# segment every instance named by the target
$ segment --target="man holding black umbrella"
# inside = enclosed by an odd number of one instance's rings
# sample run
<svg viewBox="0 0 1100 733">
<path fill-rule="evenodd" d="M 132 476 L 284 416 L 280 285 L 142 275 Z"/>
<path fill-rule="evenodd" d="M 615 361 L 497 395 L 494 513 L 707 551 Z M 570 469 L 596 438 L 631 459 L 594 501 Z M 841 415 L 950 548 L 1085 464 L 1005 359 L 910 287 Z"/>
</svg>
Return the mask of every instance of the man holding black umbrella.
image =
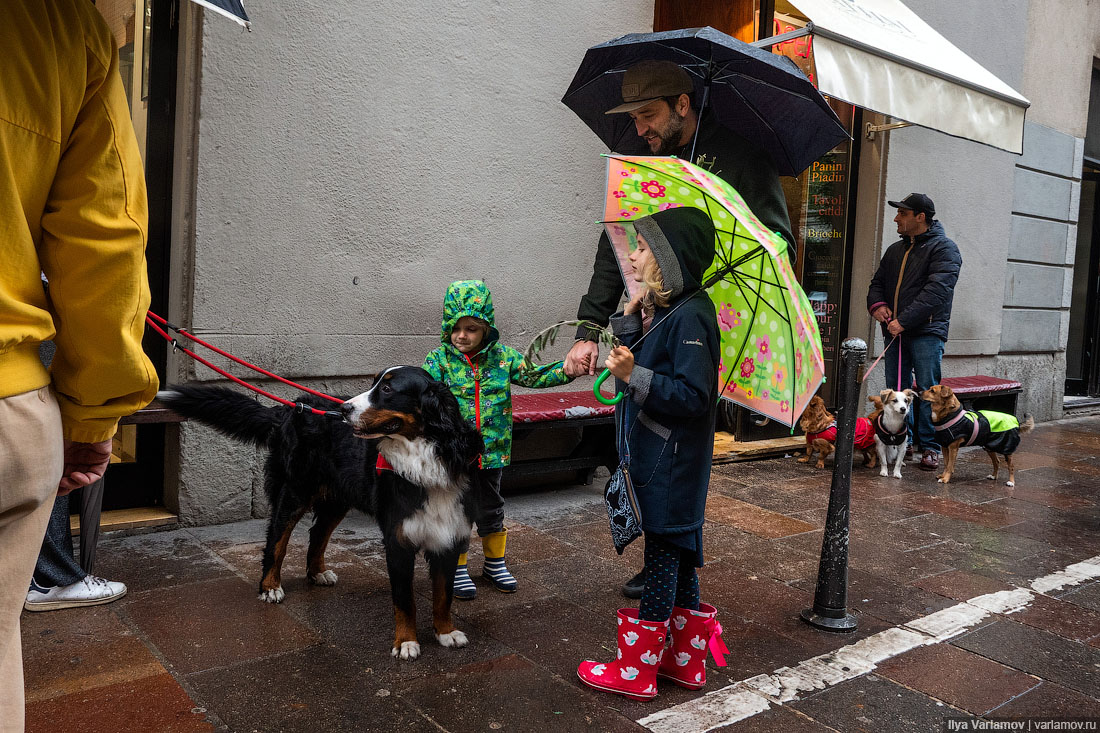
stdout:
<svg viewBox="0 0 1100 733">
<path fill-rule="evenodd" d="M 606 114 L 629 114 L 638 135 L 653 155 L 672 155 L 692 162 L 722 178 L 741 194 L 748 206 L 764 225 L 783 236 L 793 260 L 794 242 L 785 199 L 775 164 L 767 153 L 704 113 L 702 117 L 692 105 L 693 84 L 689 75 L 678 64 L 668 61 L 642 61 L 629 68 L 622 76 L 622 104 L 607 110 Z M 609 239 L 605 233 L 600 237 L 589 287 L 578 308 L 578 318 L 605 325 L 617 307 L 623 292 L 624 283 Z M 596 374 L 599 351 L 595 333 L 581 327 L 577 333 L 577 340 L 566 358 L 567 367 L 574 373 Z M 639 598 L 644 587 L 644 576 L 640 573 L 623 585 L 623 593 L 631 598 Z"/>
</svg>

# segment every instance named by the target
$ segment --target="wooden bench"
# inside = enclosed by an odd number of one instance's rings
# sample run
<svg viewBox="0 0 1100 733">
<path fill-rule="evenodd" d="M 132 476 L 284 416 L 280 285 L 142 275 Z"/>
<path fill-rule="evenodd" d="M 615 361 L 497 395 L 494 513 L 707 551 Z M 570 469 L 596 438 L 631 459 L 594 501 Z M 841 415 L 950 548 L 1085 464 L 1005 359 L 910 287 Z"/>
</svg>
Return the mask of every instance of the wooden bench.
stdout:
<svg viewBox="0 0 1100 733">
<path fill-rule="evenodd" d="M 513 394 L 513 445 L 511 465 L 504 469 L 505 478 L 526 477 L 554 472 L 574 472 L 577 482 L 590 484 L 594 470 L 602 465 L 612 469 L 619 463 L 615 440 L 614 407 L 599 403 L 590 389 L 582 391 Z"/>
<path fill-rule="evenodd" d="M 1016 415 L 1018 395 L 1022 392 L 1022 384 L 1016 381 L 986 376 L 966 376 L 962 377 L 944 377 L 940 383 L 949 387 L 967 410 L 985 409 Z"/>
</svg>

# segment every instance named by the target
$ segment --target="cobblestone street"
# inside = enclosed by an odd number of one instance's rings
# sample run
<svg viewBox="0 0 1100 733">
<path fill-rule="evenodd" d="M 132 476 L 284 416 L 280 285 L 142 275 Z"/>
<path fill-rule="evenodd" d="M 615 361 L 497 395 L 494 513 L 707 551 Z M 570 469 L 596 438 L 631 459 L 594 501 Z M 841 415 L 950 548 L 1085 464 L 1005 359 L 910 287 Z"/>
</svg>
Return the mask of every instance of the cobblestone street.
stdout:
<svg viewBox="0 0 1100 733">
<path fill-rule="evenodd" d="M 130 594 L 112 605 L 22 616 L 29 731 L 466 731 L 622 731 L 646 728 L 665 731 L 939 731 L 947 718 L 1042 716 L 1100 717 L 1100 416 L 1042 424 L 1021 444 L 1015 488 L 987 481 L 988 460 L 981 450 L 962 451 L 954 480 L 947 487 L 909 463 L 900 482 L 857 465 L 853 470 L 849 604 L 860 625 L 851 635 L 817 631 L 797 616 L 812 603 L 831 473 L 784 458 L 717 466 L 713 472 L 704 537 L 703 599 L 718 608 L 730 654 L 726 668 L 709 667 L 704 694 L 664 684 L 656 701 L 642 703 L 584 688 L 575 675 L 579 660 L 614 656 L 615 609 L 628 605 L 618 587 L 641 566 L 641 541 L 619 558 L 609 540 L 598 478 L 592 485 L 542 489 L 508 498 L 509 565 L 520 583 L 519 593 L 500 595 L 478 576 L 479 598 L 454 605 L 459 627 L 471 637 L 466 649 L 443 649 L 432 640 L 427 574 L 417 570 L 423 656 L 409 663 L 391 658 L 392 608 L 379 535 L 369 518 L 352 515 L 335 531 L 328 563 L 340 576 L 336 587 L 313 587 L 305 582 L 304 525 L 297 531 L 284 571 L 285 602 L 273 606 L 256 601 L 264 520 L 125 536 L 105 535 L 95 574 L 127 583 Z M 471 574 L 480 575 L 480 547 L 471 553 Z"/>
</svg>

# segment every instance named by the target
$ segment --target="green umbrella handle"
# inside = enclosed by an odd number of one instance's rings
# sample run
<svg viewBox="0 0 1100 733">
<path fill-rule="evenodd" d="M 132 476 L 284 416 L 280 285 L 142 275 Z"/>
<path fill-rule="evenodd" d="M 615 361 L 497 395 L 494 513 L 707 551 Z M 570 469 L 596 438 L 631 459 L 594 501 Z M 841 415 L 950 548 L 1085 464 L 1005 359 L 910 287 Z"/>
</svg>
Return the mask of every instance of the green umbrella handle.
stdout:
<svg viewBox="0 0 1100 733">
<path fill-rule="evenodd" d="M 615 405 L 619 403 L 623 397 L 623 392 L 617 393 L 615 397 L 611 398 L 605 397 L 600 390 L 601 386 L 611 374 L 610 370 L 605 368 L 595 382 L 593 389 L 596 399 L 600 402 L 606 405 Z"/>
</svg>

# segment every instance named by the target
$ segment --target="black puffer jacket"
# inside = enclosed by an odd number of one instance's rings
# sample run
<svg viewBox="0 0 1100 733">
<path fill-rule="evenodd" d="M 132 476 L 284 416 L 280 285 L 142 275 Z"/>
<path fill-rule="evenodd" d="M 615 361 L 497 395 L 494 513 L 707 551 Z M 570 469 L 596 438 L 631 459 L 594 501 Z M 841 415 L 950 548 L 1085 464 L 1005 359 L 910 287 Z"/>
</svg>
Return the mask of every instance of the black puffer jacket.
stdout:
<svg viewBox="0 0 1100 733">
<path fill-rule="evenodd" d="M 961 255 L 955 243 L 947 237 L 940 222 L 934 219 L 929 229 L 911 240 L 904 238 L 894 243 L 887 249 L 871 282 L 867 298 L 868 311 L 872 312 L 883 304 L 889 306 L 906 333 L 913 335 L 934 335 L 947 341 L 954 289 L 958 279 L 962 263 Z M 883 335 L 889 338 L 886 324 L 882 324 Z"/>
</svg>

